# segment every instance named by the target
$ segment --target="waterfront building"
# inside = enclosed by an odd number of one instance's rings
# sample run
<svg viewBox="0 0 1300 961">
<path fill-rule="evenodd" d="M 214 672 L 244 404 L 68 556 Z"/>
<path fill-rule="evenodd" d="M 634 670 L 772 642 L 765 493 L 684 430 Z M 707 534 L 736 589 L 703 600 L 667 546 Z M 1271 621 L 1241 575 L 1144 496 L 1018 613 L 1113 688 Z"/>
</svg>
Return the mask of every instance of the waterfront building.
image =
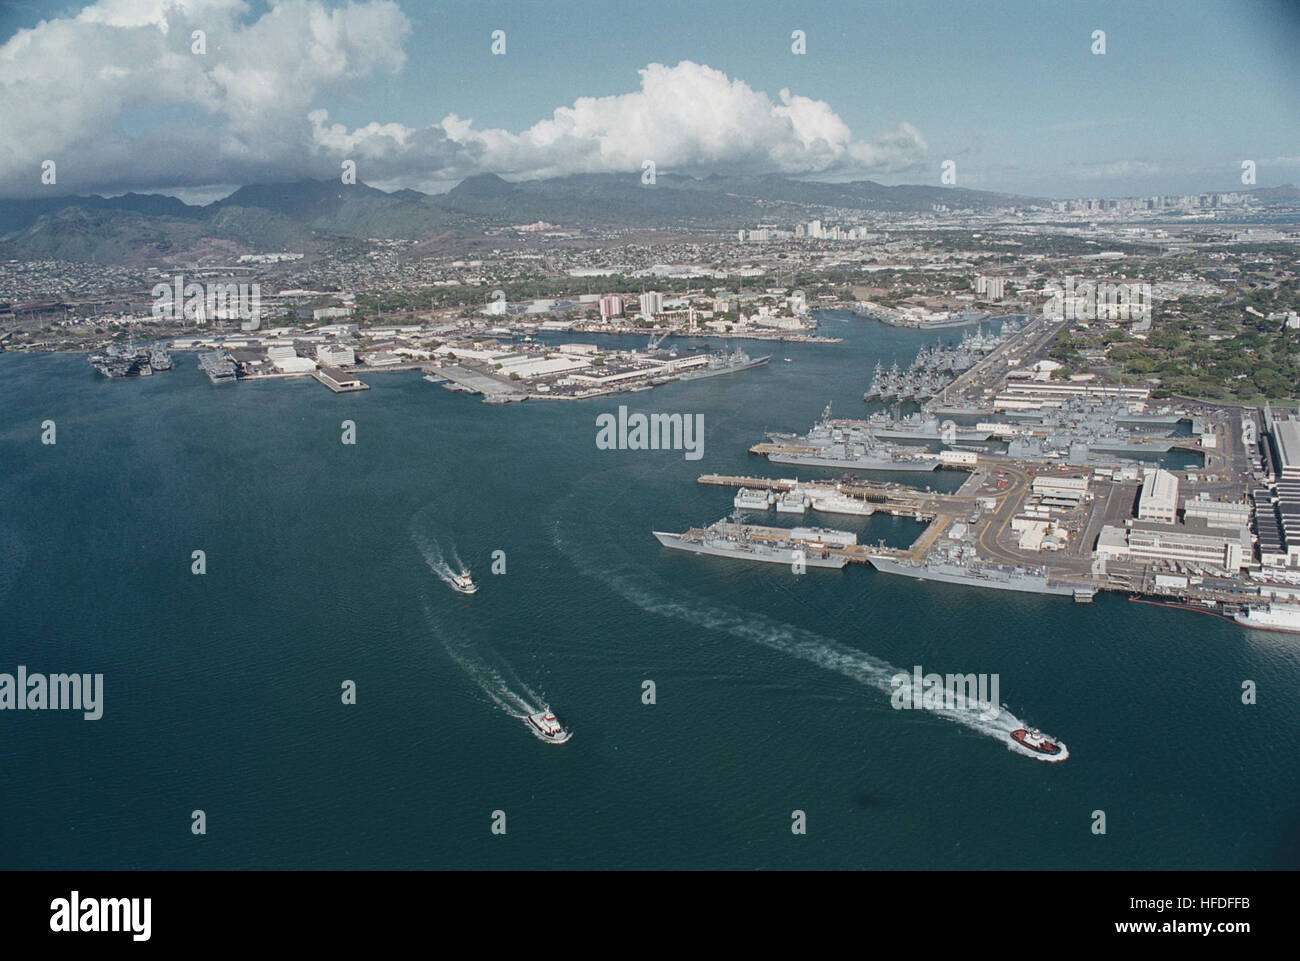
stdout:
<svg viewBox="0 0 1300 961">
<path fill-rule="evenodd" d="M 1228 572 L 1238 572 L 1253 556 L 1251 537 L 1248 528 L 1228 530 L 1207 527 L 1199 521 L 1189 525 L 1176 526 L 1138 520 L 1128 528 L 1109 525 L 1103 527 L 1097 542 L 1097 552 L 1100 557 L 1143 562 L 1160 562 L 1201 565 L 1223 569 Z"/>
</svg>

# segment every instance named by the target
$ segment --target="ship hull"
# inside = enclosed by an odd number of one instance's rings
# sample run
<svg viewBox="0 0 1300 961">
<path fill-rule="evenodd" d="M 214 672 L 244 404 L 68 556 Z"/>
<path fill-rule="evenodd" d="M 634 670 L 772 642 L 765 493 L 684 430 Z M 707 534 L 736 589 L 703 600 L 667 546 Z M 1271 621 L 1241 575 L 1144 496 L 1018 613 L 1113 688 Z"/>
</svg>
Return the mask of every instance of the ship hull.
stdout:
<svg viewBox="0 0 1300 961">
<path fill-rule="evenodd" d="M 770 355 L 752 360 L 744 364 L 723 367 L 716 369 L 702 369 L 689 372 L 680 376 L 677 380 L 686 381 L 739 372 L 767 365 L 771 359 Z"/>
<path fill-rule="evenodd" d="M 1063 596 L 1073 596 L 1074 588 L 1070 586 L 1049 584 L 1045 578 L 1033 576 L 1003 580 L 975 576 L 933 568 L 907 566 L 884 556 L 871 556 L 870 561 L 879 572 L 901 575 L 923 580 L 1008 591 Z"/>
<path fill-rule="evenodd" d="M 898 461 L 882 458 L 860 457 L 841 458 L 821 457 L 814 455 L 787 455 L 773 453 L 768 455 L 769 462 L 806 466 L 864 470 L 927 472 L 935 470 L 939 465 L 939 461 Z"/>
<path fill-rule="evenodd" d="M 684 540 L 680 535 L 655 531 L 654 536 L 665 547 L 692 553 L 748 561 L 780 564 L 789 567 L 799 560 L 806 567 L 841 569 L 847 564 L 847 558 L 841 555 L 823 555 L 815 550 L 804 550 L 802 559 L 798 558 L 794 548 L 780 548 L 756 551 L 716 544 L 705 544 Z"/>
<path fill-rule="evenodd" d="M 1300 635 L 1300 621 L 1293 623 L 1276 623 L 1262 622 L 1252 618 L 1248 615 L 1237 614 L 1232 618 L 1235 622 L 1243 626 L 1250 628 L 1275 632 Z"/>
</svg>

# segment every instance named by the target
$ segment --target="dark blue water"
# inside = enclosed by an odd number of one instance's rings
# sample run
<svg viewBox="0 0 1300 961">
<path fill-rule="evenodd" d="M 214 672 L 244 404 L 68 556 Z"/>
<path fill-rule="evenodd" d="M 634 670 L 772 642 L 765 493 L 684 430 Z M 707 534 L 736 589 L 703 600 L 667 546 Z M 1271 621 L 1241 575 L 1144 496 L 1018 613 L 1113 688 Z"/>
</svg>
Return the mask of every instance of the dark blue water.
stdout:
<svg viewBox="0 0 1300 961">
<path fill-rule="evenodd" d="M 832 313 L 824 319 L 841 346 L 777 345 L 770 367 L 611 399 L 491 406 L 398 372 L 370 375 L 371 391 L 336 397 L 311 380 L 212 387 L 184 355 L 171 374 L 114 383 L 95 377 L 82 357 L 0 355 L 0 670 L 103 672 L 106 691 L 101 721 L 66 712 L 0 712 L 0 868 L 523 867 L 1234 868 L 1300 866 L 1300 777 L 1296 771 L 1300 650 L 1295 638 L 1103 596 L 1094 604 L 900 580 L 859 567 L 805 574 L 663 551 L 649 532 L 711 522 L 729 511 L 732 490 L 696 486 L 699 473 L 779 473 L 745 451 L 768 430 L 805 430 L 830 400 L 839 414 L 855 414 L 876 361 L 911 357 L 926 335 Z M 997 737 L 926 712 L 891 710 L 885 677 L 920 664 L 926 671 L 996 673 L 1007 709 L 1068 743 L 1070 760 L 1048 765 L 1012 752 Z M 598 451 L 594 418 L 618 407 L 705 415 L 705 457 L 692 463 L 679 452 Z M 550 705 L 576 733 L 563 747 L 538 742 L 512 713 L 521 705 Z M 907 519 L 809 518 L 858 531 L 862 541 L 910 542 L 919 528 Z M 482 588 L 471 598 L 454 593 L 432 571 L 439 557 L 469 564 Z M 890 476 L 949 489 L 961 475 Z M 356 421 L 357 445 L 340 444 L 342 420 Z M 43 420 L 57 422 L 57 445 L 39 443 Z M 790 833 L 793 810 L 806 812 L 808 835 Z M 207 836 L 190 833 L 193 810 L 206 812 Z M 356 681 L 357 705 L 341 704 L 342 681 Z M 1245 679 L 1258 684 L 1258 704 L 1240 703 Z M 206 551 L 207 574 L 190 573 L 194 549 Z M 1106 811 L 1107 835 L 1091 833 L 1093 811 Z M 491 574 L 491 553 L 505 551 L 506 574 Z M 495 810 L 506 812 L 507 834 L 490 833 Z M 656 682 L 657 704 L 641 703 L 644 680 Z"/>
</svg>

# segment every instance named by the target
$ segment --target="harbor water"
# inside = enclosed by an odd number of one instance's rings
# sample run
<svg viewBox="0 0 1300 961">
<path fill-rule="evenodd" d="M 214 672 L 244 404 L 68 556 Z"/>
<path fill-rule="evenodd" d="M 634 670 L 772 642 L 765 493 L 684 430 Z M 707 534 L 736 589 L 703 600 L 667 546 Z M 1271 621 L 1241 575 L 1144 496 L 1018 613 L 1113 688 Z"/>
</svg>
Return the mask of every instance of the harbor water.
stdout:
<svg viewBox="0 0 1300 961">
<path fill-rule="evenodd" d="M 424 381 L 418 371 L 368 374 L 369 391 L 335 396 L 310 378 L 214 387 L 186 353 L 158 377 L 107 381 L 77 355 L 0 355 L 0 671 L 102 673 L 102 718 L 71 711 L 0 710 L 0 868 L 1300 868 L 1300 639 L 1103 594 L 1093 603 L 916 581 L 857 566 L 805 572 L 663 550 L 650 532 L 702 526 L 730 513 L 734 489 L 696 485 L 700 473 L 835 478 L 830 469 L 778 467 L 746 453 L 768 431 L 805 432 L 829 401 L 836 416 L 859 416 L 874 364 L 901 364 L 941 337 L 832 311 L 821 316 L 836 345 L 741 343 L 751 355 L 774 354 L 767 367 L 595 400 L 491 405 Z M 922 671 L 998 675 L 1005 717 L 983 723 L 891 706 L 891 676 Z M 704 453 L 598 449 L 597 416 L 628 410 L 703 416 Z M 909 518 L 809 515 L 796 521 L 855 531 L 860 542 L 906 546 L 922 528 Z M 1009 749 L 1006 720 L 1023 721 L 1068 744 L 1068 761 L 1046 764 Z M 533 738 L 520 716 L 549 706 L 575 734 L 564 746 Z M 964 474 L 874 475 L 952 491 Z M 464 565 L 481 588 L 465 597 L 445 582 Z M 41 443 L 44 422 L 54 422 L 56 443 Z"/>
</svg>

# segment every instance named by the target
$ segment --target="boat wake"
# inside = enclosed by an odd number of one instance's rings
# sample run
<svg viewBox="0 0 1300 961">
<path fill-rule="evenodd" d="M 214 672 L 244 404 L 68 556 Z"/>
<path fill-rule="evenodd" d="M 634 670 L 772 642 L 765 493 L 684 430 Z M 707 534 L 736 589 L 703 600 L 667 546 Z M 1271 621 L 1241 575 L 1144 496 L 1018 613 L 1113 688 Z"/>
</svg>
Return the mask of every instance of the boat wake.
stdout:
<svg viewBox="0 0 1300 961">
<path fill-rule="evenodd" d="M 444 554 L 438 542 L 417 529 L 413 523 L 411 531 L 412 540 L 419 551 L 430 571 L 446 584 L 456 590 L 455 577 L 466 570 L 454 548 L 450 552 L 450 563 Z"/>
<path fill-rule="evenodd" d="M 498 665 L 494 666 L 478 645 L 468 640 L 455 641 L 440 623 L 426 599 L 423 606 L 426 621 L 431 632 L 439 641 L 450 658 L 463 670 L 494 706 L 510 716 L 525 722 L 525 726 L 540 740 L 548 741 L 528 720 L 529 715 L 552 712 L 544 698 L 522 681 L 504 661 L 497 657 Z"/>
<path fill-rule="evenodd" d="M 878 658 L 823 636 L 760 614 L 724 608 L 666 585 L 628 561 L 616 567 L 606 565 L 610 555 L 602 551 L 602 565 L 591 563 L 584 552 L 568 550 L 556 525 L 554 535 L 556 546 L 584 575 L 598 580 L 640 609 L 753 642 L 814 664 L 892 696 L 896 689 L 891 679 L 907 673 Z M 974 705 L 967 707 L 925 707 L 921 709 L 1003 742 L 1011 751 L 1043 761 L 1064 761 L 1069 755 L 1063 743 L 1058 755 L 1044 755 L 1018 744 L 1011 736 L 1013 731 L 1028 727 L 1003 706 L 995 716 L 989 717 L 990 712 Z"/>
</svg>

